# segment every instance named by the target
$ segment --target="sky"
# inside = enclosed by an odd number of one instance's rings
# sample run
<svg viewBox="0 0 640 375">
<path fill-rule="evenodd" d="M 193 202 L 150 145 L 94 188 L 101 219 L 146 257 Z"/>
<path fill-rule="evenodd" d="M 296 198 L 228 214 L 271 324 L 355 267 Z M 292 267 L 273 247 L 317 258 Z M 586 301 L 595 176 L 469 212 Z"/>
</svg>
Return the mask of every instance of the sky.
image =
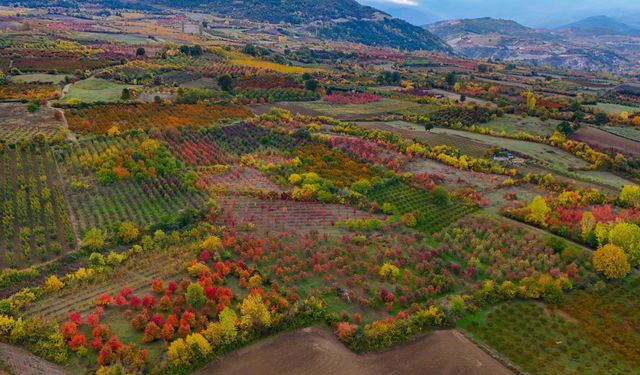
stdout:
<svg viewBox="0 0 640 375">
<path fill-rule="evenodd" d="M 361 3 L 373 6 L 416 24 L 424 24 L 446 19 L 487 17 L 511 19 L 531 27 L 556 27 L 591 16 L 602 15 L 608 15 L 632 23 L 640 23 L 640 0 L 357 0 Z"/>
</svg>

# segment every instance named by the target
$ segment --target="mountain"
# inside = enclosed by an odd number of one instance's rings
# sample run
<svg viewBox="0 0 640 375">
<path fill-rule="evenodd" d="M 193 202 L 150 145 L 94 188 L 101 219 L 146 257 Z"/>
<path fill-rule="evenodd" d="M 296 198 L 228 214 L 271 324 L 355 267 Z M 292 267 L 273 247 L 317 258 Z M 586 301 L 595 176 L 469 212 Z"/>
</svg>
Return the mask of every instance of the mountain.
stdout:
<svg viewBox="0 0 640 375">
<path fill-rule="evenodd" d="M 378 9 L 396 18 L 404 20 L 414 25 L 423 25 L 435 22 L 442 19 L 435 14 L 423 9 L 418 9 L 415 7 L 403 6 L 399 6 L 395 4 L 385 4 L 381 3 L 376 5 Z"/>
<path fill-rule="evenodd" d="M 424 26 L 431 32 L 443 39 L 446 40 L 467 36 L 470 34 L 481 35 L 495 35 L 504 38 L 551 38 L 552 36 L 524 26 L 512 20 L 497 19 L 486 17 L 485 18 L 452 20 L 443 21 Z"/>
<path fill-rule="evenodd" d="M 635 52 L 640 57 L 640 50 L 633 52 L 628 43 L 612 43 L 608 40 L 595 38 L 586 38 L 573 32 L 566 33 L 562 30 L 535 29 L 526 27 L 514 21 L 490 18 L 451 20 L 425 26 L 425 28 L 446 41 L 451 46 L 455 52 L 471 58 L 487 58 L 554 65 L 566 68 L 581 69 L 594 69 L 623 70 L 628 69 Z"/>
<path fill-rule="evenodd" d="M 151 0 L 157 4 L 179 8 L 196 9 L 227 17 L 278 24 L 283 23 L 305 27 L 317 34 L 329 38 L 377 46 L 386 46 L 411 50 L 427 50 L 450 51 L 450 47 L 438 37 L 427 31 L 374 8 L 362 5 L 354 0 L 195 0 Z"/>
<path fill-rule="evenodd" d="M 621 35 L 640 36 L 640 30 L 607 16 L 595 16 L 586 18 L 559 28 L 561 31 L 570 31 L 587 34 L 602 35 Z"/>
</svg>

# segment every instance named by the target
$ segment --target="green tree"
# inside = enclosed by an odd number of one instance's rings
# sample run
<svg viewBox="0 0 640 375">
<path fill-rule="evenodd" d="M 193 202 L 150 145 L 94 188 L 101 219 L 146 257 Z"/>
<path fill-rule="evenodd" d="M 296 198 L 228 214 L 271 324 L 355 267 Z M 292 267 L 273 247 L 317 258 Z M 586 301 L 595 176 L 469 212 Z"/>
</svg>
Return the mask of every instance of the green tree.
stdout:
<svg viewBox="0 0 640 375">
<path fill-rule="evenodd" d="M 146 52 L 144 48 L 142 47 L 138 47 L 140 48 L 137 48 L 136 52 L 136 56 L 144 56 Z"/>
<path fill-rule="evenodd" d="M 453 86 L 457 81 L 457 75 L 453 72 L 449 72 L 445 77 L 445 79 L 446 83 L 450 86 Z"/>
<path fill-rule="evenodd" d="M 185 299 L 188 304 L 192 307 L 197 309 L 203 307 L 206 303 L 207 300 L 203 288 L 200 284 L 196 283 L 191 283 L 187 288 L 185 295 Z"/>
<path fill-rule="evenodd" d="M 316 91 L 317 90 L 319 86 L 319 82 L 318 81 L 314 79 L 310 79 L 305 82 L 305 86 L 306 90 L 312 91 Z"/>
<path fill-rule="evenodd" d="M 127 101 L 131 99 L 131 93 L 129 89 L 127 88 L 123 88 L 122 91 L 121 96 L 121 100 L 123 101 Z"/>
<path fill-rule="evenodd" d="M 447 190 L 440 186 L 438 186 L 432 190 L 431 195 L 434 202 L 435 203 L 440 206 L 445 206 L 449 204 L 450 202 L 450 196 Z"/>
<path fill-rule="evenodd" d="M 609 117 L 606 113 L 602 112 L 598 112 L 595 117 L 595 121 L 596 125 L 606 125 L 610 121 Z"/>
<path fill-rule="evenodd" d="M 232 92 L 233 90 L 233 83 L 234 85 L 233 79 L 229 74 L 221 76 L 218 79 L 218 84 L 222 90 L 226 91 L 227 92 Z"/>
<path fill-rule="evenodd" d="M 567 136 L 571 135 L 574 131 L 573 127 L 566 121 L 562 121 L 564 122 L 559 123 L 556 128 L 557 131 L 566 136 Z"/>
<path fill-rule="evenodd" d="M 27 108 L 28 112 L 34 113 L 35 112 L 39 109 L 41 105 L 39 100 L 35 99 L 32 100 L 27 103 Z"/>
</svg>

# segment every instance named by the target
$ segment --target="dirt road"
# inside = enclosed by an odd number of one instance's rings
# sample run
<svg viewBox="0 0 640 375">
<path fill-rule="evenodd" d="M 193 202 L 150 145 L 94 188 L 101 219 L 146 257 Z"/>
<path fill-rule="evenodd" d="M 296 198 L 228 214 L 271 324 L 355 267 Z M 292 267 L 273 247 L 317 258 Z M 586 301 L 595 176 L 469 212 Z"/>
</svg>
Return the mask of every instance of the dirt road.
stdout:
<svg viewBox="0 0 640 375">
<path fill-rule="evenodd" d="M 13 374 L 20 375 L 71 375 L 68 371 L 61 367 L 38 357 L 23 349 L 2 343 L 0 343 L 0 360 L 5 367 Z M 0 374 L 2 374 L 2 370 L 0 368 Z"/>
</svg>

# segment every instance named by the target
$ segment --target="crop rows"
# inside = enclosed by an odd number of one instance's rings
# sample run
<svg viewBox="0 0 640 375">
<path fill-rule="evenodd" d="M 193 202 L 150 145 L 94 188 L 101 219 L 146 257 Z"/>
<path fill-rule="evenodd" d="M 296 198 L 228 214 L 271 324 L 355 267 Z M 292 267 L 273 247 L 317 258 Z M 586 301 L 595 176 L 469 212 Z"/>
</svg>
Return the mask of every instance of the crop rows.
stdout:
<svg viewBox="0 0 640 375">
<path fill-rule="evenodd" d="M 239 156 L 250 153 L 272 149 L 283 150 L 290 150 L 307 142 L 307 140 L 297 135 L 285 135 L 268 130 L 262 127 L 250 124 L 242 123 L 237 125 L 224 126 L 207 130 L 203 134 L 210 131 L 213 135 L 213 140 L 217 141 L 229 154 Z"/>
<path fill-rule="evenodd" d="M 240 166 L 238 168 L 217 174 L 205 172 L 200 172 L 200 179 L 199 183 L 201 188 L 214 188 L 235 191 L 235 192 L 251 190 L 260 190 L 268 192 L 281 192 L 285 191 L 282 186 L 278 185 L 267 176 L 254 168 Z"/>
<path fill-rule="evenodd" d="M 220 212 L 214 221 L 226 226 L 243 228 L 254 224 L 258 230 L 305 231 L 323 228 L 332 228 L 337 221 L 351 219 L 366 219 L 374 217 L 373 214 L 350 207 L 333 204 L 324 204 L 316 202 L 304 202 L 284 200 L 260 200 L 243 197 L 226 197 L 219 200 Z"/>
<path fill-rule="evenodd" d="M 444 228 L 475 210 L 473 207 L 465 205 L 455 200 L 448 202 L 437 202 L 431 193 L 421 189 L 416 188 L 400 183 L 393 183 L 374 189 L 369 195 L 370 200 L 379 204 L 390 203 L 402 214 L 411 213 L 416 213 L 417 223 L 416 228 L 427 233 L 434 233 Z"/>
<path fill-rule="evenodd" d="M 580 322 L 574 322 L 566 319 L 560 314 L 548 313 L 541 307 L 531 302 L 515 302 L 498 306 L 484 317 L 463 324 L 471 333 L 491 346 L 527 373 L 554 374 L 624 374 L 635 373 L 638 368 L 638 362 L 631 361 L 620 351 L 605 343 L 597 336 L 591 336 L 580 327 Z"/>
<path fill-rule="evenodd" d="M 66 289 L 51 298 L 46 298 L 31 306 L 26 312 L 26 316 L 41 316 L 54 321 L 61 322 L 66 319 L 71 311 L 75 310 L 81 313 L 87 312 L 95 307 L 95 303 L 100 294 L 107 293 L 116 294 L 117 291 L 125 287 L 130 288 L 134 294 L 141 296 L 148 290 L 152 280 L 159 277 L 166 279 L 174 278 L 183 273 L 185 269 L 181 263 L 187 262 L 193 254 L 181 248 L 174 248 L 160 253 L 141 256 L 131 260 L 127 266 L 118 270 L 106 280 L 89 287 L 80 287 Z"/>
<path fill-rule="evenodd" d="M 43 147 L 34 147 L 34 150 L 11 149 L 0 153 L 0 198 L 2 217 L 2 224 L 0 228 L 0 245 L 1 253 L 0 264 L 11 266 L 26 265 L 52 259 L 75 247 L 75 236 L 60 186 L 50 150 Z"/>
<path fill-rule="evenodd" d="M 79 228 L 81 232 L 91 227 L 105 227 L 115 222 L 126 221 L 131 221 L 141 226 L 171 220 L 183 209 L 188 208 L 197 209 L 203 207 L 204 197 L 198 192 L 191 193 L 175 187 L 176 181 L 168 177 L 159 177 L 149 182 L 124 181 L 108 186 L 98 186 L 91 190 L 83 190 L 70 192 L 71 207 L 79 222 Z"/>
<path fill-rule="evenodd" d="M 65 176 L 65 187 L 69 195 L 71 208 L 75 214 L 81 232 L 93 226 L 104 227 L 117 222 L 129 220 L 139 225 L 145 225 L 171 220 L 184 208 L 201 208 L 204 202 L 203 192 L 197 191 L 185 191 L 178 177 L 174 176 L 157 177 L 139 181 L 120 181 L 110 185 L 102 186 L 96 183 L 90 161 L 97 157 L 108 147 L 115 147 L 122 151 L 133 143 L 140 142 L 141 139 L 117 137 L 106 139 L 94 139 L 82 143 L 81 147 L 67 148 L 58 155 L 62 171 Z"/>
<path fill-rule="evenodd" d="M 167 132 L 164 138 L 175 156 L 192 165 L 205 166 L 203 165 L 230 164 L 232 158 L 215 139 L 214 133 L 207 130 L 196 131 Z"/>
<path fill-rule="evenodd" d="M 120 131 L 141 128 L 145 129 L 154 128 L 162 129 L 179 127 L 208 125 L 225 119 L 249 117 L 252 113 L 245 107 L 237 105 L 225 105 L 201 103 L 197 104 L 186 104 L 166 105 L 135 103 L 137 104 L 116 104 L 98 105 L 83 109 L 72 110 L 66 115 L 71 129 L 84 133 L 94 132 L 105 133 L 115 125 Z"/>
</svg>

